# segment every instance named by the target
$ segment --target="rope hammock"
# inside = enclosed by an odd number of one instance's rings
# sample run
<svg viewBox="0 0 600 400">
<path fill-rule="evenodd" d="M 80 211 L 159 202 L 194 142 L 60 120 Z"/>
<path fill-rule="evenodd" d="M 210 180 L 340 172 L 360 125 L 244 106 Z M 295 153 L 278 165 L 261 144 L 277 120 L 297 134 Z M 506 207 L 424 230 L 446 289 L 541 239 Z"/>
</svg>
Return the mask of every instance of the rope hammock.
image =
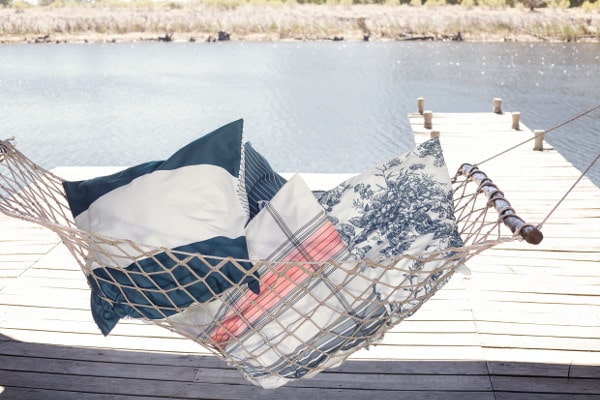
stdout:
<svg viewBox="0 0 600 400">
<path fill-rule="evenodd" d="M 319 241 L 318 251 L 295 245 L 293 251 L 285 253 L 280 246 L 255 258 L 206 254 L 179 247 L 150 245 L 134 240 L 97 233 L 94 229 L 83 229 L 77 220 L 63 179 L 32 162 L 9 141 L 0 141 L 0 211 L 9 216 L 40 224 L 56 233 L 81 267 L 93 292 L 92 303 L 106 305 L 120 317 L 132 317 L 149 321 L 196 341 L 240 370 L 246 379 L 265 388 L 278 387 L 293 379 L 312 376 L 321 371 L 338 365 L 354 352 L 381 340 L 385 332 L 414 313 L 472 257 L 497 244 L 518 240 L 538 245 L 543 238 L 540 230 L 521 219 L 500 190 L 482 170 L 472 164 L 463 164 L 451 179 L 450 209 L 442 207 L 446 192 L 423 213 L 417 209 L 420 218 L 429 220 L 432 214 L 452 218 L 452 226 L 438 225 L 433 232 L 413 232 L 401 254 L 382 252 L 379 258 L 368 258 L 368 247 L 350 252 L 338 243 L 348 244 L 348 224 L 335 225 L 327 215 L 319 220 L 319 234 L 328 239 Z M 302 188 L 293 177 L 284 187 L 295 184 L 288 197 L 262 204 L 262 209 L 278 216 L 278 204 L 303 196 Z M 337 204 L 315 192 L 313 197 L 321 199 L 321 211 Z M 376 242 L 393 242 L 398 239 L 380 232 Z M 391 181 L 387 164 L 377 175 Z M 373 211 L 373 202 L 361 209 L 362 217 Z M 374 186 L 356 185 L 353 192 L 372 190 Z M 437 240 L 441 229 L 452 240 Z M 244 156 L 250 158 L 252 151 L 246 146 Z M 423 193 L 429 198 L 437 198 L 437 193 Z M 244 229 L 254 228 L 252 219 Z M 248 247 L 253 238 L 247 233 Z M 303 233 L 298 227 L 295 238 Z"/>
</svg>

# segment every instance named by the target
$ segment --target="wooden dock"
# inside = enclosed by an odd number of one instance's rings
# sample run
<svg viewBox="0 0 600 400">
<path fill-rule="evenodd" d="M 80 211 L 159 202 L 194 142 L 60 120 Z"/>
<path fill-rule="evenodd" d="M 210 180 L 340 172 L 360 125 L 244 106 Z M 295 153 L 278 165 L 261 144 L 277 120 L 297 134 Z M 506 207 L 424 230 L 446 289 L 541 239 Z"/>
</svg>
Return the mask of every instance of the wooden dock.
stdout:
<svg viewBox="0 0 600 400">
<path fill-rule="evenodd" d="M 109 337 L 101 336 L 89 313 L 89 291 L 80 270 L 52 231 L 0 215 L 0 400 L 56 399 L 63 400 L 130 399 L 367 399 L 437 399 L 568 400 L 600 399 L 600 189 L 585 178 L 543 226 L 545 239 L 538 247 L 515 241 L 486 251 L 469 262 L 471 275 L 458 274 L 413 316 L 390 332 L 382 344 L 360 351 L 341 367 L 275 390 L 264 390 L 247 383 L 237 372 L 196 344 L 159 327 L 132 320 L 120 323 Z M 505 193 L 519 214 L 530 223 L 540 223 L 580 174 L 554 150 L 533 151 L 531 142 L 480 166 Z M 433 114 L 432 128 L 423 128 L 423 116 L 418 113 L 408 115 L 418 143 L 430 138 L 432 130 L 439 131 L 450 172 L 464 162 L 478 163 L 534 135 L 522 123 L 519 130 L 513 130 L 511 113 L 492 113 Z M 342 179 L 338 176 L 306 175 L 312 187 L 332 186 Z M 90 173 L 82 169 L 63 169 L 60 174 Z"/>
</svg>

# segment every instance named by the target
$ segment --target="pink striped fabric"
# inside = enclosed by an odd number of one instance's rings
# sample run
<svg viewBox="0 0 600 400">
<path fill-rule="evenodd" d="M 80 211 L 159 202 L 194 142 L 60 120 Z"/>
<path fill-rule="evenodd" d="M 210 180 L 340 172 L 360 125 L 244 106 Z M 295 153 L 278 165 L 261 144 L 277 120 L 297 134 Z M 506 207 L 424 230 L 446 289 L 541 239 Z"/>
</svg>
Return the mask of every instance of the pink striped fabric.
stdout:
<svg viewBox="0 0 600 400">
<path fill-rule="evenodd" d="M 281 261 L 259 278 L 262 289 L 258 295 L 248 291 L 234 304 L 220 322 L 220 326 L 209 335 L 215 343 L 221 344 L 248 331 L 263 315 L 274 307 L 287 299 L 293 292 L 298 290 L 307 279 L 315 274 L 319 264 L 303 264 L 302 261 L 316 261 L 333 259 L 344 250 L 345 246 L 333 225 L 327 220 L 323 220 L 321 224 L 305 228 L 312 231 L 300 243 L 297 238 L 293 238 L 288 242 L 295 243 L 294 247 L 286 248 L 287 254 L 274 254 L 275 258 L 268 257 L 266 258 Z M 263 210 L 273 210 L 268 206 Z M 294 261 L 294 264 L 287 264 L 288 261 Z M 284 228 L 282 232 L 290 232 Z"/>
</svg>

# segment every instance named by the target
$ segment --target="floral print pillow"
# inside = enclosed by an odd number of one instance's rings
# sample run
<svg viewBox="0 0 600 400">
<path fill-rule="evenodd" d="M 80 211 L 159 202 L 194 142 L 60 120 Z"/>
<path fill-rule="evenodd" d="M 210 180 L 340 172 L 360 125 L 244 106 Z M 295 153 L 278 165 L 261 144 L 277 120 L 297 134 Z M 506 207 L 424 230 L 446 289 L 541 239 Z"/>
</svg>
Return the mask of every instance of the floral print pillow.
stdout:
<svg viewBox="0 0 600 400">
<path fill-rule="evenodd" d="M 352 253 L 358 258 L 380 259 L 396 256 L 406 252 L 417 238 L 429 233 L 433 234 L 433 240 L 443 242 L 443 247 L 463 245 L 456 229 L 453 208 L 451 181 L 438 138 L 434 138 L 418 146 L 403 156 L 389 160 L 360 175 L 351 178 L 330 190 L 319 194 L 319 201 L 326 211 Z"/>
<path fill-rule="evenodd" d="M 364 173 L 349 179 L 333 189 L 318 195 L 319 202 L 325 207 L 329 217 L 352 254 L 359 259 L 379 260 L 386 268 L 367 268 L 362 275 L 373 280 L 375 291 L 380 299 L 386 303 L 393 324 L 416 311 L 423 301 L 443 286 L 449 279 L 455 267 L 462 262 L 450 248 L 462 246 L 462 241 L 456 227 L 453 211 L 451 180 L 445 164 L 439 140 L 435 138 L 425 142 L 403 156 L 389 160 Z M 442 250 L 442 256 L 423 263 L 410 258 L 393 258 L 405 254 L 417 255 Z"/>
</svg>

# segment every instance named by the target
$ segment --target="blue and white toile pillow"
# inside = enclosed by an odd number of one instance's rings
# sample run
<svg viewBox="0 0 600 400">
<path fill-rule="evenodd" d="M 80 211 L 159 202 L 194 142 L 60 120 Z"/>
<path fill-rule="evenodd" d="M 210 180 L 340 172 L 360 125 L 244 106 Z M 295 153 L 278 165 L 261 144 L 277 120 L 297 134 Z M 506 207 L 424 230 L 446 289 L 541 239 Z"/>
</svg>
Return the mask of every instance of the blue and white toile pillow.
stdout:
<svg viewBox="0 0 600 400">
<path fill-rule="evenodd" d="M 166 318 L 195 302 L 205 302 L 232 286 L 241 283 L 248 283 L 251 290 L 258 292 L 258 282 L 244 270 L 251 267 L 250 263 L 239 263 L 242 268 L 230 261 L 214 268 L 220 261 L 209 256 L 247 259 L 248 255 L 244 229 L 249 217 L 245 182 L 240 177 L 244 171 L 242 144 L 243 120 L 238 120 L 222 127 L 182 148 L 166 160 L 145 163 L 112 175 L 78 182 L 64 182 L 64 187 L 76 223 L 79 228 L 110 237 L 123 238 L 146 245 L 171 249 L 170 253 L 143 254 L 137 247 L 121 244 L 120 252 L 137 255 L 134 263 L 131 258 L 111 256 L 115 251 L 110 244 L 97 244 L 90 249 L 88 279 L 92 287 L 92 314 L 103 334 L 108 334 L 122 317 Z M 210 257 L 189 257 L 188 253 L 199 253 Z"/>
<path fill-rule="evenodd" d="M 342 238 L 357 259 L 390 260 L 403 254 L 419 254 L 463 246 L 454 217 L 451 181 L 444 159 L 439 139 L 434 138 L 418 146 L 404 155 L 387 161 L 367 171 L 344 182 L 319 196 L 319 201 L 324 207 Z M 407 312 L 407 308 L 420 304 L 418 298 L 433 293 L 446 283 L 447 279 L 439 280 L 443 272 L 428 273 L 437 270 L 445 261 L 422 263 L 403 258 L 392 269 L 369 269 L 363 272 L 378 283 L 375 289 L 382 299 L 390 303 L 390 314 L 397 312 Z M 397 285 L 408 280 L 412 289 L 406 290 L 396 290 Z M 400 303 L 403 310 L 393 308 Z M 448 251 L 447 258 L 453 257 Z"/>
</svg>

